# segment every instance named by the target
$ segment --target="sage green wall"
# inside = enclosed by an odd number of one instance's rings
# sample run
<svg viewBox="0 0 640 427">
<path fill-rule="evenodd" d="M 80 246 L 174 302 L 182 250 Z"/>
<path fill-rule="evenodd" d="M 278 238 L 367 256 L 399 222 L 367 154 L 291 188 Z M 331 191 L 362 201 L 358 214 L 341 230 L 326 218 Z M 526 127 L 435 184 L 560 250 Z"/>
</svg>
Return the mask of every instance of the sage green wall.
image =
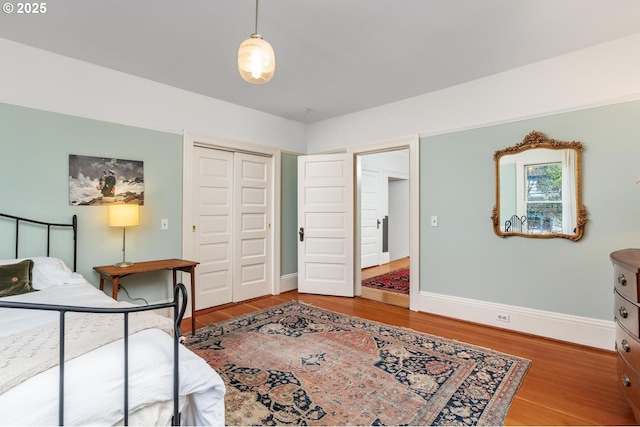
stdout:
<svg viewBox="0 0 640 427">
<path fill-rule="evenodd" d="M 49 221 L 69 222 L 74 213 L 79 216 L 78 271 L 97 287 L 100 279 L 91 267 L 98 265 L 107 265 L 122 260 L 122 230 L 107 227 L 107 206 L 69 206 L 68 155 L 72 154 L 140 160 L 144 162 L 145 186 L 145 202 L 140 211 L 140 226 L 127 229 L 126 252 L 128 261 L 180 257 L 182 241 L 182 136 L 26 108 L 0 103 L 0 212 L 25 217 Z M 281 275 L 297 273 L 297 158 L 296 154 L 282 153 L 281 206 Z M 154 301 L 169 298 L 170 281 L 165 273 L 150 273 L 124 278 L 122 282 L 133 298 L 141 297 Z M 21 228 L 21 255 L 28 256 L 47 253 L 41 231 Z M 0 258 L 12 258 L 14 254 L 14 224 L 0 218 Z M 71 240 L 68 234 L 55 232 L 51 256 L 60 256 L 71 266 Z M 169 230 L 160 231 L 160 220 L 169 218 Z M 118 299 L 128 299 L 122 292 Z"/>
<path fill-rule="evenodd" d="M 281 275 L 297 273 L 298 269 L 297 262 L 297 164 L 298 155 L 287 153 L 282 153 L 281 160 Z"/>
<path fill-rule="evenodd" d="M 471 130 L 422 138 L 420 156 L 421 273 L 420 286 L 421 291 L 607 320 L 613 319 L 612 266 L 609 257 L 611 251 L 628 247 L 640 247 L 640 188 L 636 183 L 640 170 L 640 102 L 625 103 Z M 495 199 L 495 171 L 493 152 L 517 144 L 532 130 L 540 131 L 550 138 L 567 141 L 576 140 L 583 143 L 583 201 L 589 213 L 584 237 L 576 243 L 565 239 L 499 238 L 493 232 L 490 218 Z M 439 215 L 438 227 L 429 227 L 430 215 Z"/>
<path fill-rule="evenodd" d="M 74 213 L 79 217 L 79 242 L 78 271 L 97 287 L 99 278 L 91 267 L 119 262 L 122 256 L 122 230 L 107 227 L 107 206 L 69 206 L 69 176 L 68 155 L 73 154 L 139 160 L 144 161 L 145 201 L 140 211 L 140 226 L 127 229 L 126 254 L 130 261 L 181 257 L 182 174 L 182 136 L 103 122 L 4 104 L 0 105 L 0 212 L 42 220 L 69 221 Z M 170 286 L 169 274 L 150 273 L 123 279 L 123 283 L 133 298 L 140 296 L 153 301 L 168 298 Z M 13 232 L 6 223 L 0 229 L 0 259 L 13 257 Z M 29 245 L 35 237 L 25 234 L 25 256 L 35 255 Z M 52 253 L 70 262 L 63 250 L 56 253 L 57 245 L 65 245 L 67 241 L 65 237 L 64 244 L 56 241 Z M 160 221 L 164 218 L 169 219 L 169 230 L 160 231 Z M 127 299 L 123 293 L 121 299 Z"/>
</svg>

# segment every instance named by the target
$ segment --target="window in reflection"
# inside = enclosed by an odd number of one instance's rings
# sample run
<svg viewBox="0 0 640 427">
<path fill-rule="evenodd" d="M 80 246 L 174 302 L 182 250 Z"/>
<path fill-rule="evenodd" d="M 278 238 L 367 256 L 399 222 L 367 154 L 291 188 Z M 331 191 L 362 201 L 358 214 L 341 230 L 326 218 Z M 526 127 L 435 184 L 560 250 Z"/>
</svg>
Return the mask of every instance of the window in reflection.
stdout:
<svg viewBox="0 0 640 427">
<path fill-rule="evenodd" d="M 525 195 L 524 202 L 526 215 L 527 231 L 528 233 L 562 232 L 562 167 L 561 163 L 549 163 L 551 164 L 526 165 L 525 170 Z"/>
</svg>

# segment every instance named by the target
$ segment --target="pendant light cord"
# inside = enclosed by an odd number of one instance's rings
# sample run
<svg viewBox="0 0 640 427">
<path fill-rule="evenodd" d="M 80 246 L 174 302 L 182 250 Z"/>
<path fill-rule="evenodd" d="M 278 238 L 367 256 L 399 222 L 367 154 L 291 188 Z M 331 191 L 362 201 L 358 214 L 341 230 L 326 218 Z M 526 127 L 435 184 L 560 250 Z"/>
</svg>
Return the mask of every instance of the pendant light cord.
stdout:
<svg viewBox="0 0 640 427">
<path fill-rule="evenodd" d="M 255 34 L 258 34 L 258 0 L 256 0 L 256 5 L 255 22 Z"/>
</svg>

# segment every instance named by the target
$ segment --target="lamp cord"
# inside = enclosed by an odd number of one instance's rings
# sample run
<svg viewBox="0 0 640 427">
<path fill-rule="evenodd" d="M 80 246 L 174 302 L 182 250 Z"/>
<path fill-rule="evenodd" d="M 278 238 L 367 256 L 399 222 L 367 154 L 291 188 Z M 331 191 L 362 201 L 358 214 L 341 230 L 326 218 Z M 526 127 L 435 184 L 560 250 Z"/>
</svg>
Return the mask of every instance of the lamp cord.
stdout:
<svg viewBox="0 0 640 427">
<path fill-rule="evenodd" d="M 149 304 L 147 300 L 141 297 L 133 298 L 129 295 L 128 291 L 123 285 L 119 284 L 118 286 L 120 290 L 122 290 L 126 293 L 127 297 L 130 301 L 142 301 L 148 306 Z"/>
</svg>

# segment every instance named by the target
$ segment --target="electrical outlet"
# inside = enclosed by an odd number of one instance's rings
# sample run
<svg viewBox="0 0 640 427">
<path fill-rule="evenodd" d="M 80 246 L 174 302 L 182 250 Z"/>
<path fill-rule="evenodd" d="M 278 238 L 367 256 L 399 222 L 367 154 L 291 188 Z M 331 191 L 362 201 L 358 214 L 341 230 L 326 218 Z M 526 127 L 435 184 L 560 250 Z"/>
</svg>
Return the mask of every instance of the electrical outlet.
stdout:
<svg viewBox="0 0 640 427">
<path fill-rule="evenodd" d="M 168 230 L 169 226 L 168 223 L 168 219 L 162 219 L 161 222 L 161 230 Z"/>
<path fill-rule="evenodd" d="M 497 321 L 506 322 L 508 323 L 510 321 L 510 317 L 509 314 L 503 313 L 496 313 L 496 319 Z"/>
</svg>

